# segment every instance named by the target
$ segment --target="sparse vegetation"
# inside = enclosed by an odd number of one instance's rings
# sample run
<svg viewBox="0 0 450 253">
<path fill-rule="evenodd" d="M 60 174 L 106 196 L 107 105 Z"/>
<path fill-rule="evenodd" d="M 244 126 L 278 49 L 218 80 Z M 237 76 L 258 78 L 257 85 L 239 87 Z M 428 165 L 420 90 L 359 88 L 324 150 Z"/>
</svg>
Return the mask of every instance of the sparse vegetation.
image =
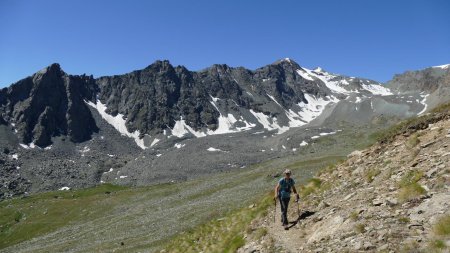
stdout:
<svg viewBox="0 0 450 253">
<path fill-rule="evenodd" d="M 430 249 L 433 250 L 442 250 L 447 248 L 445 242 L 441 240 L 431 240 L 429 244 Z"/>
<path fill-rule="evenodd" d="M 404 186 L 400 189 L 399 194 L 399 198 L 398 196 L 399 201 L 403 203 L 418 197 L 426 193 L 426 191 L 421 185 L 416 182 L 414 183 L 409 184 L 411 185 Z"/>
<path fill-rule="evenodd" d="M 356 233 L 363 233 L 367 230 L 365 230 L 365 225 L 363 223 L 359 223 L 355 225 L 354 228 Z"/>
<path fill-rule="evenodd" d="M 420 196 L 426 193 L 426 191 L 418 182 L 423 176 L 423 172 L 418 170 L 412 170 L 414 171 L 410 171 L 404 175 L 401 179 L 399 183 L 400 190 L 399 191 L 399 198 L 400 202 L 405 202 Z"/>
<path fill-rule="evenodd" d="M 410 136 L 406 144 L 407 147 L 409 148 L 413 148 L 417 146 L 420 142 L 418 133 L 414 133 L 414 134 Z"/>
<path fill-rule="evenodd" d="M 412 171 L 408 171 L 401 179 L 399 183 L 399 186 L 406 186 L 412 183 L 418 182 L 423 176 L 423 172 L 419 170 L 410 170 Z"/>
<path fill-rule="evenodd" d="M 378 175 L 382 172 L 377 168 L 372 168 L 368 170 L 367 170 L 365 174 L 365 178 L 368 183 L 371 183 L 377 175 Z"/>
<path fill-rule="evenodd" d="M 401 223 L 409 223 L 410 222 L 410 218 L 408 217 L 403 216 L 401 217 L 397 220 Z"/>
<path fill-rule="evenodd" d="M 259 228 L 255 230 L 252 234 L 253 237 L 257 240 L 258 240 L 264 236 L 267 235 L 267 229 L 263 227 L 261 228 Z"/>
<path fill-rule="evenodd" d="M 443 236 L 447 237 L 450 236 L 450 215 L 447 215 L 439 219 L 433 229 L 435 234 L 439 236 Z"/>
<path fill-rule="evenodd" d="M 316 178 L 311 178 L 307 184 L 300 187 L 300 191 L 299 192 L 302 197 L 306 197 L 311 194 L 315 192 L 321 187 L 322 183 L 322 182 L 320 179 Z"/>
<path fill-rule="evenodd" d="M 359 216 L 359 215 L 357 211 L 353 211 L 350 215 L 349 218 L 353 221 L 354 221 L 358 220 Z"/>
<path fill-rule="evenodd" d="M 415 241 L 409 241 L 409 242 L 401 246 L 400 251 L 402 253 L 422 253 L 422 251 L 420 249 L 419 244 Z"/>
<path fill-rule="evenodd" d="M 165 250 L 172 253 L 181 252 L 234 252 L 245 243 L 243 232 L 253 219 L 264 215 L 268 207 L 273 204 L 273 194 L 271 191 L 261 202 L 257 204 L 255 208 L 245 208 L 228 214 L 219 220 L 215 220 L 207 223 L 195 229 L 180 235 L 172 239 Z M 252 233 L 254 237 L 259 238 L 267 234 L 267 230 L 263 229 L 258 229 Z"/>
</svg>

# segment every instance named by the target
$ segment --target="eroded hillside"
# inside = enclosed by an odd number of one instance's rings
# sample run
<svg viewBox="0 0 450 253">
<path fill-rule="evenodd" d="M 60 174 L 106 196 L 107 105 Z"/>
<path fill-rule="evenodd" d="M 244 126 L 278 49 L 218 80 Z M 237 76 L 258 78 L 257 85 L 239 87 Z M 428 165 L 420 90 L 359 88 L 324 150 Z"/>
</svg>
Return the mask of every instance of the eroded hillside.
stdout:
<svg viewBox="0 0 450 253">
<path fill-rule="evenodd" d="M 357 252 L 361 251 L 378 252 L 448 252 L 450 240 L 449 232 L 450 222 L 450 175 L 449 171 L 450 159 L 450 119 L 447 107 L 441 107 L 440 111 L 401 124 L 382 134 L 378 143 L 367 149 L 353 152 L 344 163 L 326 169 L 306 185 L 301 187 L 301 199 L 299 214 L 295 203 L 291 202 L 289 217 L 292 222 L 290 230 L 285 231 L 280 224 L 280 211 L 276 210 L 276 222 L 273 218 L 273 207 L 265 218 L 254 220 L 246 234 L 247 242 L 238 252 Z"/>
</svg>

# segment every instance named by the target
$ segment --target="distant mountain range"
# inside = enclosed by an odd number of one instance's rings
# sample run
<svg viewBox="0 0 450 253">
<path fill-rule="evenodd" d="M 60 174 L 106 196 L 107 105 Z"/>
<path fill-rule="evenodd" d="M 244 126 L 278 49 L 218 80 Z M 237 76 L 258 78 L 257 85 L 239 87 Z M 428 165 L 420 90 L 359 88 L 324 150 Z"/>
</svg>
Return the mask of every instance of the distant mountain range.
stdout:
<svg viewBox="0 0 450 253">
<path fill-rule="evenodd" d="M 127 184 L 144 184 L 174 180 L 183 180 L 194 175 L 243 166 L 279 155 L 287 150 L 295 152 L 321 136 L 335 134 L 347 126 L 365 126 L 382 117 L 398 119 L 422 114 L 438 104 L 450 100 L 450 75 L 449 64 L 397 75 L 385 85 L 369 79 L 333 74 L 320 68 L 312 70 L 300 66 L 293 60 L 286 58 L 255 70 L 218 65 L 194 72 L 182 66 L 173 66 L 167 61 L 157 61 L 145 68 L 127 74 L 101 77 L 71 75 L 64 72 L 58 64 L 53 64 L 36 73 L 0 90 L 0 147 L 3 151 L 0 157 L 0 181 L 3 185 L 0 198 L 31 191 L 55 190 L 64 187 L 84 187 L 104 182 L 117 182 Z"/>
</svg>

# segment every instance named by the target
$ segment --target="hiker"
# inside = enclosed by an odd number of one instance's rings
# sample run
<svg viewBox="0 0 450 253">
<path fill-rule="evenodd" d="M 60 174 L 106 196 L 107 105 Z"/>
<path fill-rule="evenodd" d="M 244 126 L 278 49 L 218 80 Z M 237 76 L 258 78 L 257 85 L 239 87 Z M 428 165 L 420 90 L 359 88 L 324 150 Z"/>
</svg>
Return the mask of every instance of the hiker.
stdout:
<svg viewBox="0 0 450 253">
<path fill-rule="evenodd" d="M 280 203 L 281 209 L 281 218 L 282 224 L 286 230 L 287 228 L 288 230 L 288 221 L 287 216 L 288 206 L 290 201 L 291 189 L 295 193 L 296 199 L 297 202 L 299 200 L 299 196 L 295 187 L 295 182 L 293 178 L 291 178 L 291 172 L 288 168 L 284 172 L 284 177 L 280 179 L 275 189 L 275 202 L 278 198 Z"/>
</svg>

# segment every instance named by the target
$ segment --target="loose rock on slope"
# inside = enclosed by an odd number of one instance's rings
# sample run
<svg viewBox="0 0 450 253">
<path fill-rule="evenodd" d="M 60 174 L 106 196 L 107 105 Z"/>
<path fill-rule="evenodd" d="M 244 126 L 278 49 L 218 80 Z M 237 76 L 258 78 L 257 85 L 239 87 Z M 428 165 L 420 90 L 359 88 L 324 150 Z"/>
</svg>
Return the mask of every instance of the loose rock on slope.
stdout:
<svg viewBox="0 0 450 253">
<path fill-rule="evenodd" d="M 429 252 L 434 242 L 440 240 L 448 250 L 450 242 L 448 235 L 437 235 L 434 228 L 441 218 L 450 216 L 450 139 L 450 120 L 447 115 L 441 121 L 431 124 L 427 128 L 399 135 L 387 143 L 377 144 L 368 149 L 353 152 L 345 162 L 323 172 L 316 180 L 321 182 L 320 186 L 314 188 L 310 183 L 299 192 L 313 191 L 302 199 L 300 207 L 303 211 L 307 210 L 317 212 L 311 216 L 294 223 L 289 231 L 284 231 L 278 221 L 273 223 L 272 213 L 264 220 L 253 221 L 252 228 L 265 227 L 269 233 L 258 241 L 251 241 L 238 252 L 272 252 L 274 248 L 281 252 L 357 252 L 361 251 L 378 252 Z M 295 203 L 292 203 L 289 215 L 291 222 L 298 217 Z M 273 241 L 269 246 L 266 241 Z"/>
</svg>

